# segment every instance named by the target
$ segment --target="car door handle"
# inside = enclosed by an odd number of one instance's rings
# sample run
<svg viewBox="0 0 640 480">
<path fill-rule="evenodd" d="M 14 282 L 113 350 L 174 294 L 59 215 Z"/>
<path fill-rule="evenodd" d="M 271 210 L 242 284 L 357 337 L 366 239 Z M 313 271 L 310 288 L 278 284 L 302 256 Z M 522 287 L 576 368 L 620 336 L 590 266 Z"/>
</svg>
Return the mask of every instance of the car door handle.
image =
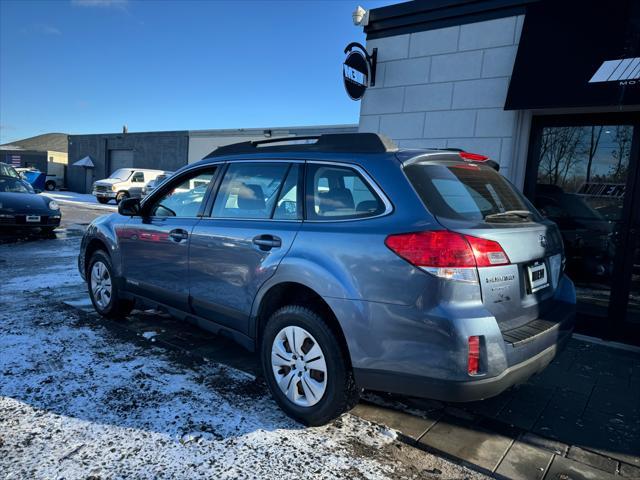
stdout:
<svg viewBox="0 0 640 480">
<path fill-rule="evenodd" d="M 261 250 L 269 250 L 272 248 L 276 248 L 281 247 L 282 243 L 280 238 L 272 235 L 264 234 L 266 235 L 261 235 L 254 237 L 252 241 L 255 245 L 259 246 Z"/>
<path fill-rule="evenodd" d="M 174 229 L 169 232 L 169 238 L 173 241 L 179 243 L 184 240 L 188 239 L 188 233 L 186 230 L 180 229 Z"/>
</svg>

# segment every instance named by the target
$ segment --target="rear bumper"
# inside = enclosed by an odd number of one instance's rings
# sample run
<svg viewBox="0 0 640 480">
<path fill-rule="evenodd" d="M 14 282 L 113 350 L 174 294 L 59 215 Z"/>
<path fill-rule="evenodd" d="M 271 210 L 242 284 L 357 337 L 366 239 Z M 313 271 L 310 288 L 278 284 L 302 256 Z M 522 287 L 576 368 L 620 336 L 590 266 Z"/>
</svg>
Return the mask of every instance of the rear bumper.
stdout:
<svg viewBox="0 0 640 480">
<path fill-rule="evenodd" d="M 49 217 L 44 219 L 39 222 L 27 222 L 23 219 L 19 221 L 15 219 L 3 219 L 0 223 L 0 230 L 6 231 L 10 230 L 14 231 L 23 230 L 31 230 L 37 228 L 44 228 L 55 227 L 60 226 L 61 218 L 53 218 Z"/>
<path fill-rule="evenodd" d="M 571 336 L 575 322 L 575 291 L 572 283 L 565 275 L 556 291 L 554 304 L 537 318 L 514 330 L 502 331 L 493 316 L 483 316 L 483 310 L 444 309 L 433 310 L 424 315 L 420 310 L 407 307 L 368 304 L 363 307 L 366 321 L 356 330 L 351 322 L 342 324 L 353 329 L 346 332 L 346 339 L 353 338 L 353 333 L 368 340 L 348 343 L 356 382 L 360 388 L 449 401 L 475 401 L 495 396 L 515 384 L 526 382 L 528 378 L 544 369 L 565 345 Z M 481 358 L 480 369 L 483 375 L 471 376 L 467 375 L 468 336 L 481 336 Z M 339 318 L 345 318 L 339 310 Z"/>
<path fill-rule="evenodd" d="M 571 336 L 572 328 L 562 332 L 555 343 L 537 354 L 504 370 L 500 375 L 488 378 L 480 378 L 467 381 L 452 381 L 430 378 L 421 376 L 363 369 L 355 369 L 356 383 L 363 388 L 411 396 L 435 399 L 443 401 L 464 402 L 481 400 L 495 396 L 514 385 L 526 382 L 532 376 L 544 370 L 555 357 L 564 347 Z"/>
</svg>

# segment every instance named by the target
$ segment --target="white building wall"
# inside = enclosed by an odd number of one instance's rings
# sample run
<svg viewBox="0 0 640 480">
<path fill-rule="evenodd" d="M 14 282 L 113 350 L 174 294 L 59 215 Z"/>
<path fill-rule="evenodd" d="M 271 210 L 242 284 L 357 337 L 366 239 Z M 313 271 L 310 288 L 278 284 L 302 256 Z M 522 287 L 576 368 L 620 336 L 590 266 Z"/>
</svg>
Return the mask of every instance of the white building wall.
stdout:
<svg viewBox="0 0 640 480">
<path fill-rule="evenodd" d="M 526 155 L 526 147 L 521 144 L 529 137 L 520 135 L 518 126 L 523 124 L 523 112 L 503 111 L 507 91 L 521 33 L 524 15 L 504 18 L 367 41 L 368 52 L 378 47 L 378 59 L 376 85 L 367 90 L 361 104 L 359 131 L 384 133 L 403 147 L 454 147 L 488 155 L 500 163 L 502 173 L 517 184 L 521 184 L 524 166 L 515 164 L 526 161 L 513 157 Z"/>
</svg>

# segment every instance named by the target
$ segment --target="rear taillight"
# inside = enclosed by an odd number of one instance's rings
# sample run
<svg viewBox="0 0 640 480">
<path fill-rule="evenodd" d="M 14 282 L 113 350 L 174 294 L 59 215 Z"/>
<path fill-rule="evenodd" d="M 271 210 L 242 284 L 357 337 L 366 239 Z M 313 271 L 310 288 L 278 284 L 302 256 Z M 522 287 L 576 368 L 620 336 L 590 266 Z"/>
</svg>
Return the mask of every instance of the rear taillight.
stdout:
<svg viewBox="0 0 640 480">
<path fill-rule="evenodd" d="M 412 264 L 442 278 L 471 282 L 477 282 L 477 274 L 476 267 L 483 267 L 509 264 L 509 259 L 498 242 L 461 234 L 445 230 L 440 231 L 420 232 L 390 235 L 385 240 L 385 244 L 398 255 Z"/>
<path fill-rule="evenodd" d="M 464 152 L 459 152 L 459 155 L 462 159 L 470 161 L 478 161 L 480 162 L 485 161 L 489 159 L 489 157 L 481 154 L 466 152 L 462 151 Z"/>
<path fill-rule="evenodd" d="M 388 247 L 404 259 L 417 266 L 442 267 L 475 267 L 476 263 L 470 245 L 461 234 L 443 230 L 444 231 L 420 232 L 392 235 L 386 238 L 385 243 Z"/>
<path fill-rule="evenodd" d="M 468 375 L 476 375 L 479 373 L 480 359 L 480 336 L 469 336 L 468 339 Z"/>
<path fill-rule="evenodd" d="M 469 243 L 473 251 L 475 257 L 476 263 L 478 267 L 484 267 L 509 264 L 509 260 L 506 254 L 498 242 L 493 241 L 471 236 L 465 236 L 465 238 Z"/>
</svg>

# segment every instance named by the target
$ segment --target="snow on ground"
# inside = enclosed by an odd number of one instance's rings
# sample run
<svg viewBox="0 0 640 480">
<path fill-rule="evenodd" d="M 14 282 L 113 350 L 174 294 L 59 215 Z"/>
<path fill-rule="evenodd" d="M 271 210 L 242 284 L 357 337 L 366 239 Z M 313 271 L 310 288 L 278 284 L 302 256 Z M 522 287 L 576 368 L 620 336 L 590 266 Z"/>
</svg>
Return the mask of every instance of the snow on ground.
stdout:
<svg viewBox="0 0 640 480">
<path fill-rule="evenodd" d="M 67 191 L 54 191 L 50 192 L 44 192 L 40 194 L 49 197 L 61 203 L 65 203 L 81 205 L 87 207 L 112 211 L 117 211 L 117 206 L 114 204 L 101 204 L 97 201 L 96 197 L 90 194 L 85 194 Z"/>
<path fill-rule="evenodd" d="M 65 312 L 50 313 L 45 311 L 29 319 L 19 316 L 0 314 L 1 351 L 0 370 L 3 380 L 0 386 L 0 432 L 12 432 L 10 437 L 4 434 L 0 448 L 0 471 L 11 472 L 18 478 L 84 478 L 88 475 L 103 477 L 115 476 L 189 478 L 204 476 L 216 478 L 260 477 L 264 478 L 351 474 L 368 478 L 392 476 L 393 466 L 373 458 L 359 458 L 353 454 L 352 443 L 365 444 L 375 451 L 394 440 L 385 431 L 350 416 L 343 418 L 341 427 L 303 428 L 282 414 L 271 399 L 261 391 L 252 395 L 256 379 L 219 365 L 206 365 L 195 368 L 181 365 L 163 351 L 123 342 L 102 328 L 83 325 Z"/>
<path fill-rule="evenodd" d="M 270 397 L 260 379 L 219 364 L 199 362 L 167 350 L 95 316 L 86 316 L 60 303 L 60 296 L 71 291 L 76 294 L 85 288 L 77 274 L 75 259 L 79 238 L 0 245 L 0 439 L 0 478 L 6 479 L 207 478 L 297 479 L 302 478 L 479 478 L 475 473 L 426 453 L 398 444 L 394 432 L 348 414 L 324 427 L 306 428 L 285 416 Z"/>
</svg>

